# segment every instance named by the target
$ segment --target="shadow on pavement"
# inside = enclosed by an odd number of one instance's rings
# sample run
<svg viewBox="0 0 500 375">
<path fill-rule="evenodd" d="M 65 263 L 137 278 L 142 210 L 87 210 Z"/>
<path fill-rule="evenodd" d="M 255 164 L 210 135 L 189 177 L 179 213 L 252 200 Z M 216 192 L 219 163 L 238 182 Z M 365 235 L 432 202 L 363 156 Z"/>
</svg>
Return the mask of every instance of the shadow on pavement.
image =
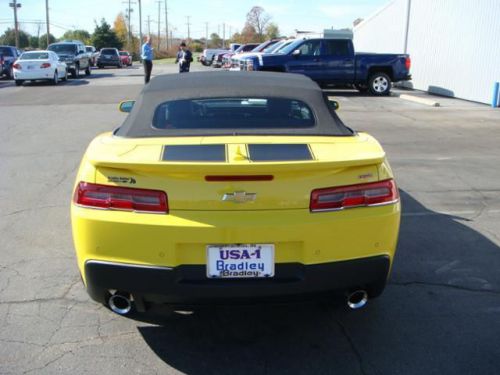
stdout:
<svg viewBox="0 0 500 375">
<path fill-rule="evenodd" d="M 136 319 L 151 322 L 158 326 L 139 326 L 138 330 L 152 350 L 169 366 L 189 374 L 244 374 L 267 373 L 324 374 L 444 374 L 498 373 L 500 323 L 498 318 L 500 311 L 500 248 L 482 234 L 462 223 L 462 219 L 430 211 L 409 195 L 401 191 L 404 213 L 401 227 L 399 248 L 390 282 L 381 298 L 370 301 L 365 309 L 356 311 L 316 304 L 244 307 L 204 308 L 189 316 L 151 311 Z"/>
<path fill-rule="evenodd" d="M 352 97 L 366 97 L 379 98 L 383 99 L 384 98 L 398 97 L 400 96 L 392 91 L 389 95 L 381 96 L 375 96 L 369 93 L 365 93 L 349 88 L 342 89 L 338 88 L 323 88 L 322 90 L 329 95 L 333 96 Z"/>
</svg>

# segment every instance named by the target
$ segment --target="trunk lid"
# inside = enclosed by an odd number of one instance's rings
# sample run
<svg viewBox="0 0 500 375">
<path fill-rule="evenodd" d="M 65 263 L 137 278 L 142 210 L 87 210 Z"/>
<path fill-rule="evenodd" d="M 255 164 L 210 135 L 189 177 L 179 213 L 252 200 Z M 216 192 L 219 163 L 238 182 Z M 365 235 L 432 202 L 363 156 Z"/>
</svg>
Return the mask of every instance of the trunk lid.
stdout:
<svg viewBox="0 0 500 375">
<path fill-rule="evenodd" d="M 378 142 L 368 135 L 362 133 L 351 137 L 258 137 L 254 136 L 222 137 L 152 138 L 142 140 L 121 138 L 105 135 L 97 138 L 90 146 L 86 156 L 88 161 L 96 167 L 95 183 L 161 190 L 167 193 L 170 210 L 215 210 L 219 211 L 250 210 L 303 209 L 309 208 L 311 190 L 319 188 L 341 186 L 378 181 L 378 166 L 385 160 L 385 154 Z"/>
</svg>

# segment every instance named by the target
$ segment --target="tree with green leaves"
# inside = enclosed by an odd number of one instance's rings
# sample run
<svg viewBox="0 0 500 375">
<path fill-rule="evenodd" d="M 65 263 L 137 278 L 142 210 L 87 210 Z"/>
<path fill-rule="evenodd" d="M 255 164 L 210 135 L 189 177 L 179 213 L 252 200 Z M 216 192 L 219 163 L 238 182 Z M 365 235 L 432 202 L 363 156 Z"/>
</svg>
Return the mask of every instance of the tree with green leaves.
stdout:
<svg viewBox="0 0 500 375">
<path fill-rule="evenodd" d="M 39 48 L 44 50 L 47 49 L 47 34 L 44 34 L 40 36 L 39 41 Z M 55 43 L 57 40 L 54 35 L 50 34 L 49 35 L 49 44 Z"/>
<path fill-rule="evenodd" d="M 85 30 L 77 29 L 73 30 L 69 30 L 64 33 L 61 39 L 62 40 L 77 40 L 81 41 L 85 44 L 89 44 L 91 40 L 91 36 L 89 32 Z"/>
<path fill-rule="evenodd" d="M 209 45 L 210 48 L 220 48 L 222 45 L 222 40 L 220 36 L 216 33 L 212 33 L 210 36 Z"/>
<path fill-rule="evenodd" d="M 15 30 L 12 28 L 8 28 L 0 38 L 0 44 L 12 46 L 15 46 Z M 30 34 L 22 30 L 19 30 L 19 48 L 25 48 L 29 46 L 29 40 Z"/>
<path fill-rule="evenodd" d="M 280 37 L 280 32 L 277 24 L 272 22 L 268 24 L 265 30 L 265 34 L 267 39 L 276 39 Z"/>
<path fill-rule="evenodd" d="M 123 44 L 109 24 L 108 24 L 103 17 L 100 24 L 96 24 L 94 32 L 91 39 L 94 46 L 98 49 L 109 47 L 110 48 L 115 48 L 122 49 Z"/>
<path fill-rule="evenodd" d="M 29 39 L 29 47 L 33 49 L 35 49 L 39 48 L 39 38 L 36 36 L 30 36 Z"/>
</svg>

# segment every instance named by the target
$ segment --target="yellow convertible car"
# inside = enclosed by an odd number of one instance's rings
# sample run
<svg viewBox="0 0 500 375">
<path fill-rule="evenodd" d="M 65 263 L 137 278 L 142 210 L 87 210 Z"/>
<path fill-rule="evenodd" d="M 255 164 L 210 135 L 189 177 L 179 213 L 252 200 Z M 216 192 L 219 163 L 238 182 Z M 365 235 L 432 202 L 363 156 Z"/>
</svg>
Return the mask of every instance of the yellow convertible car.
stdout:
<svg viewBox="0 0 500 375">
<path fill-rule="evenodd" d="M 358 308 L 382 292 L 390 272 L 398 237 L 400 217 L 399 195 L 385 153 L 378 142 L 368 134 L 354 131 L 344 125 L 335 112 L 338 103 L 329 100 L 313 80 L 301 75 L 259 72 L 245 73 L 204 72 L 185 75 L 156 76 L 143 90 L 136 101 L 121 102 L 120 109 L 129 113 L 123 124 L 114 131 L 97 136 L 88 147 L 77 175 L 71 209 L 72 229 L 80 272 L 89 295 L 119 314 L 127 314 L 133 309 L 144 312 L 152 303 L 165 303 L 175 306 L 207 304 L 270 302 L 321 297 L 332 298 L 343 296 L 351 308 Z"/>
</svg>

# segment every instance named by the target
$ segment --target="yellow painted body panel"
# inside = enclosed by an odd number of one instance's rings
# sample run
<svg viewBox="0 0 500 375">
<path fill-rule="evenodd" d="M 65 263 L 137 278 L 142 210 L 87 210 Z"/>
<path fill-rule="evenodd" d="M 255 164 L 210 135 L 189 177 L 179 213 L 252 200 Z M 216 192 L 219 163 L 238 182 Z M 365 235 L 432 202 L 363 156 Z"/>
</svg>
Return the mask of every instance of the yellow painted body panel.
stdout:
<svg viewBox="0 0 500 375">
<path fill-rule="evenodd" d="M 210 244 L 275 243 L 275 263 L 301 263 L 307 265 L 386 255 L 392 260 L 395 252 L 399 228 L 400 203 L 376 207 L 353 208 L 340 211 L 313 213 L 309 211 L 310 194 L 313 189 L 370 182 L 392 178 L 392 173 L 378 142 L 366 134 L 350 137 L 211 137 L 124 139 L 105 134 L 92 141 L 83 160 L 76 180 L 110 185 L 131 186 L 127 184 L 109 182 L 109 176 L 132 177 L 137 181 L 133 187 L 165 190 L 168 195 L 170 214 L 153 214 L 92 209 L 72 205 L 71 212 L 73 235 L 80 269 L 83 277 L 86 260 L 100 260 L 113 262 L 174 267 L 180 265 L 206 265 L 206 246 Z M 297 162 L 252 163 L 247 157 L 246 145 L 252 143 L 308 143 L 314 157 L 313 161 Z M 223 163 L 168 163 L 160 160 L 162 148 L 172 144 L 227 144 L 227 160 Z M 252 182 L 205 182 L 204 177 L 208 174 L 269 174 L 274 176 L 274 181 Z M 221 201 L 221 195 L 240 190 L 258 194 L 254 203 L 235 204 Z"/>
<path fill-rule="evenodd" d="M 196 212 L 190 211 L 172 212 L 168 215 L 140 214 L 128 212 L 95 210 L 72 206 L 74 237 L 80 269 L 83 273 L 84 262 L 89 259 L 126 263 L 174 267 L 183 264 L 206 264 L 206 244 L 275 243 L 275 259 L 277 263 L 298 262 L 304 264 L 325 263 L 381 255 L 393 257 L 396 247 L 399 224 L 399 204 L 387 206 L 351 209 L 335 212 L 311 213 L 307 210 L 212 212 Z"/>
</svg>

